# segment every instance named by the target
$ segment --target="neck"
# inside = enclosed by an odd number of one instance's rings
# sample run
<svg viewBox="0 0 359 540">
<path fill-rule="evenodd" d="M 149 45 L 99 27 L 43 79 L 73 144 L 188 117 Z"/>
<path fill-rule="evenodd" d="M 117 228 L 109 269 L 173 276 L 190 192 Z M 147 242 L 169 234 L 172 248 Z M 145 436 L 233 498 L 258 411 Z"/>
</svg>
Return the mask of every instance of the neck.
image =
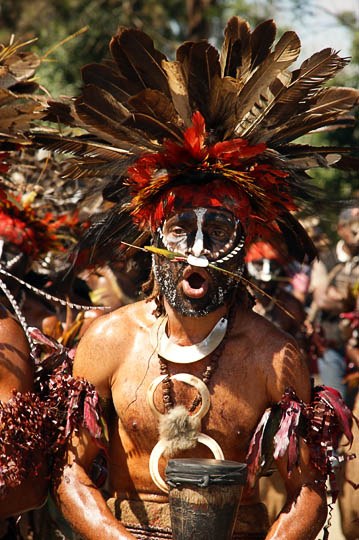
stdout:
<svg viewBox="0 0 359 540">
<path fill-rule="evenodd" d="M 227 314 L 228 310 L 227 305 L 223 305 L 215 311 L 205 316 L 199 317 L 186 317 L 181 315 L 171 307 L 165 299 L 164 300 L 165 310 L 168 317 L 168 322 L 167 333 L 173 343 L 183 346 L 187 346 L 199 343 L 206 338 L 219 320 L 219 319 Z"/>
</svg>

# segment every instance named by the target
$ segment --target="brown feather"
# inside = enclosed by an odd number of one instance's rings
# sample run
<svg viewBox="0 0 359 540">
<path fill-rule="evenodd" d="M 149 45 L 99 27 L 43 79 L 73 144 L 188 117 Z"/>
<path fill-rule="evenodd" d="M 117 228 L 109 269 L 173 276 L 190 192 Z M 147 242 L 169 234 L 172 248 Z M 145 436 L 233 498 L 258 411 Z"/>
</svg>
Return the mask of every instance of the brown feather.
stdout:
<svg viewBox="0 0 359 540">
<path fill-rule="evenodd" d="M 183 72 L 188 86 L 188 93 L 190 106 L 193 111 L 198 109 L 205 119 L 207 128 L 212 127 L 209 125 L 210 119 L 209 109 L 210 107 L 210 97 L 214 77 L 220 75 L 220 68 L 218 51 L 206 41 L 202 41 L 197 43 L 187 43 L 182 47 L 177 56 L 182 65 Z"/>
<path fill-rule="evenodd" d="M 93 85 L 88 85 L 83 90 L 83 95 L 75 101 L 76 112 L 88 131 L 95 134 L 113 144 L 118 144 L 121 140 L 121 146 L 126 149 L 129 145 L 134 142 L 146 145 L 146 137 L 134 132 L 123 124 L 131 115 L 127 109 L 107 92 Z"/>
<path fill-rule="evenodd" d="M 127 156 L 129 153 L 124 150 L 84 139 L 68 137 L 63 137 L 57 134 L 45 133 L 35 133 L 32 137 L 32 141 L 37 145 L 53 151 L 58 151 L 67 154 L 69 154 L 80 157 L 98 157 L 100 156 L 109 161 L 121 159 L 123 155 Z"/>
<path fill-rule="evenodd" d="M 268 141 L 275 137 L 278 131 L 280 131 L 285 123 L 293 117 L 293 110 L 295 107 L 295 115 L 308 109 L 308 96 L 312 96 L 321 86 L 324 82 L 332 77 L 343 68 L 347 60 L 340 57 L 330 49 L 324 49 L 324 50 L 311 56 L 310 58 L 303 62 L 300 68 L 292 73 L 292 79 L 290 83 L 286 88 L 282 88 L 278 95 L 278 101 L 267 116 L 265 121 L 261 126 L 262 135 L 261 140 Z"/>
<path fill-rule="evenodd" d="M 126 104 L 129 98 L 133 95 L 137 94 L 142 88 L 142 86 L 122 76 L 109 67 L 98 63 L 94 63 L 84 66 L 82 69 L 82 78 L 85 85 L 95 85 L 112 94 L 114 98 L 121 102 Z"/>
<path fill-rule="evenodd" d="M 212 86 L 210 108 L 210 125 L 216 126 L 215 135 L 212 142 L 216 142 L 218 140 L 227 140 L 233 133 L 233 131 L 237 123 L 237 118 L 235 114 L 238 95 L 243 85 L 241 81 L 230 77 L 221 78 L 217 76 L 213 78 Z"/>
<path fill-rule="evenodd" d="M 58 123 L 56 124 L 62 123 L 71 126 L 76 124 L 77 115 L 73 103 L 66 103 L 58 101 L 48 100 L 48 106 L 44 120 L 51 122 Z"/>
<path fill-rule="evenodd" d="M 276 221 L 279 227 L 285 240 L 288 250 L 288 254 L 300 262 L 304 262 L 306 257 L 306 262 L 310 263 L 317 255 L 317 250 L 314 245 L 313 242 L 303 227 L 293 215 L 288 212 Z"/>
<path fill-rule="evenodd" d="M 179 143 L 183 141 L 183 135 L 179 126 L 180 120 L 178 115 L 172 103 L 167 97 L 157 90 L 146 89 L 129 99 L 129 103 L 136 112 L 133 115 L 134 122 L 133 124 L 137 129 L 141 129 L 150 133 L 152 139 L 172 138 L 177 139 Z"/>
<path fill-rule="evenodd" d="M 148 88 L 157 89 L 169 97 L 170 95 L 166 74 L 162 68 L 162 60 L 166 60 L 166 56 L 154 48 L 153 40 L 146 34 L 140 30 L 129 28 L 121 28 L 119 33 L 113 38 L 110 44 L 110 49 L 114 58 L 118 65 L 122 75 L 131 81 L 142 86 L 143 89 Z"/>
<path fill-rule="evenodd" d="M 259 24 L 251 34 L 250 43 L 252 55 L 251 60 L 251 70 L 253 70 L 262 62 L 263 62 L 270 52 L 276 36 L 276 26 L 274 21 L 270 19 Z"/>
<path fill-rule="evenodd" d="M 314 96 L 307 100 L 309 107 L 305 112 L 291 118 L 288 123 L 279 130 L 275 140 L 276 144 L 280 144 L 297 138 L 312 130 L 325 127 L 327 122 L 330 122 L 351 110 L 358 101 L 359 91 L 354 89 L 342 87 L 329 87 L 321 90 Z"/>
<path fill-rule="evenodd" d="M 280 39 L 272 53 L 270 53 L 246 83 L 238 99 L 238 108 L 242 114 L 242 118 L 250 111 L 260 98 L 264 94 L 280 72 L 283 71 L 296 60 L 300 51 L 300 42 L 298 37 L 295 32 L 286 32 Z M 241 136 L 242 127 L 240 121 L 236 130 L 237 136 Z"/>
<path fill-rule="evenodd" d="M 192 111 L 189 103 L 189 99 L 187 85 L 183 71 L 180 62 L 176 61 L 169 62 L 163 61 L 162 66 L 167 75 L 170 90 L 173 104 L 183 122 L 184 128 L 188 128 L 192 123 Z"/>
<path fill-rule="evenodd" d="M 240 129 L 242 137 L 250 138 L 252 142 L 262 142 L 264 141 L 262 124 L 265 122 L 271 110 L 275 105 L 280 94 L 286 86 L 290 83 L 291 77 L 290 73 L 285 71 L 278 74 L 274 81 L 266 88 L 265 87 L 257 100 L 252 107 L 240 122 L 236 129 Z"/>
<path fill-rule="evenodd" d="M 179 46 L 176 52 L 176 61 L 180 63 L 185 82 L 188 85 L 189 66 L 190 62 L 190 55 L 191 49 L 194 43 L 190 41 L 186 41 L 188 42 L 184 42 L 181 46 Z"/>
<path fill-rule="evenodd" d="M 80 98 L 76 103 L 76 107 L 82 124 L 86 126 L 86 130 L 92 134 L 109 143 L 120 148 L 129 149 L 135 144 L 149 150 L 154 148 L 154 146 L 145 134 L 133 129 L 133 126 L 126 126 L 115 121 L 110 120 L 104 115 L 90 105 L 83 103 Z"/>
<path fill-rule="evenodd" d="M 227 24 L 224 32 L 225 36 L 220 55 L 220 64 L 222 76 L 238 77 L 243 74 L 239 73 L 240 70 L 247 71 L 251 63 L 251 54 L 249 45 L 250 41 L 250 28 L 248 22 L 237 16 L 230 19 Z"/>
<path fill-rule="evenodd" d="M 359 157 L 353 156 L 342 156 L 341 160 L 340 161 L 336 163 L 335 168 L 342 170 L 349 170 L 358 171 L 359 169 Z M 359 148 L 354 148 L 356 149 L 352 149 L 352 151 L 356 151 L 358 155 L 359 151 Z"/>
</svg>

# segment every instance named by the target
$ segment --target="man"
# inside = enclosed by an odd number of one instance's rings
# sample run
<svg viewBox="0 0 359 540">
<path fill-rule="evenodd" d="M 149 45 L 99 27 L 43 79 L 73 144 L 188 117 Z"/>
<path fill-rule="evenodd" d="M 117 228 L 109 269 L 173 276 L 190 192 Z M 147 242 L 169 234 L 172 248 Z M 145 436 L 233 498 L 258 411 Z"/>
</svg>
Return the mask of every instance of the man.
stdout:
<svg viewBox="0 0 359 540">
<path fill-rule="evenodd" d="M 322 356 L 318 361 L 320 377 L 324 383 L 339 390 L 347 403 L 353 405 L 353 398 L 344 381 L 347 367 L 345 356 L 345 346 L 351 335 L 350 321 L 339 317 L 341 313 L 357 310 L 357 290 L 359 279 L 359 206 L 354 206 L 341 211 L 338 221 L 338 232 L 340 239 L 337 243 L 334 250 L 327 251 L 318 264 L 317 271 L 321 273 L 322 279 L 313 292 L 313 299 L 319 311 L 322 326 L 323 326 L 327 343 L 327 347 Z"/>
<path fill-rule="evenodd" d="M 289 284 L 290 279 L 286 274 L 286 262 L 283 256 L 275 249 L 270 244 L 262 242 L 254 242 L 249 249 L 246 258 L 247 267 L 250 278 L 259 289 L 253 291 L 257 301 L 253 310 L 275 323 L 278 327 L 292 335 L 297 341 L 301 342 L 305 315 L 303 305 L 295 296 L 284 287 Z"/>
<path fill-rule="evenodd" d="M 162 503 L 167 499 L 154 484 L 148 469 L 148 461 L 158 436 L 151 408 L 144 406 L 149 385 L 164 371 L 152 343 L 158 331 L 158 321 L 153 313 L 157 305 L 143 301 L 116 311 L 94 323 L 81 342 L 77 354 L 73 374 L 87 377 L 104 399 L 112 399 L 116 414 L 110 426 L 112 443 L 110 449 L 111 489 L 117 504 L 125 498 L 145 509 L 147 501 Z M 227 459 L 244 462 L 250 438 L 262 411 L 272 403 L 278 402 L 286 386 L 293 385 L 303 400 L 310 401 L 309 377 L 293 341 L 252 311 L 247 294 L 241 290 L 230 326 L 216 371 L 208 385 L 212 393 L 210 414 L 203 420 L 202 431 L 216 440 Z M 167 263 L 156 257 L 154 270 L 167 319 L 159 319 L 166 329 L 171 346 L 185 357 L 189 348 L 207 339 L 213 328 L 223 317 L 228 318 L 231 299 L 234 295 L 234 283 L 226 277 L 218 277 L 216 273 L 181 263 Z M 90 485 L 86 475 L 98 450 L 84 435 L 74 440 L 74 449 L 69 451 L 69 462 L 58 490 L 58 495 L 64 515 L 85 538 L 110 538 L 121 533 L 124 538 L 132 538 L 111 516 L 100 494 Z M 275 529 L 286 531 L 286 538 L 296 538 L 296 517 L 309 503 L 312 513 L 302 531 L 309 539 L 313 529 L 321 530 L 326 514 L 325 498 L 311 486 L 318 476 L 308 463 L 290 479 L 286 479 L 290 500 L 288 504 L 289 514 L 283 514 Z M 188 208 L 170 217 L 164 224 L 163 233 L 166 244 L 174 246 L 180 235 L 188 247 L 184 252 L 200 257 L 206 248 L 194 245 L 190 240 L 198 235 L 196 209 Z M 239 239 L 234 217 L 223 207 L 209 208 L 205 210 L 210 214 L 208 244 L 222 251 L 231 236 Z M 256 522 L 260 533 L 265 533 L 265 515 L 259 504 L 258 493 L 242 497 L 243 504 L 251 505 L 244 512 L 252 512 L 252 533 Z M 193 394 L 184 384 L 174 382 L 175 404 L 191 405 Z M 198 361 L 186 365 L 186 372 L 200 378 L 211 360 L 209 353 Z M 184 371 L 175 358 L 167 366 L 171 376 Z M 197 457 L 211 457 L 211 453 L 198 446 L 189 455 Z M 153 397 L 159 410 L 165 412 L 159 393 Z M 252 369 L 261 374 L 259 379 L 248 377 Z M 286 459 L 279 465 L 284 475 Z M 83 515 L 89 505 L 91 509 L 87 519 Z M 232 262 L 241 263 L 242 254 Z M 209 260 L 217 260 L 212 251 Z M 256 349 L 255 359 L 249 352 Z M 83 504 L 74 504 L 80 497 Z M 97 360 L 101 353 L 101 365 Z"/>
<path fill-rule="evenodd" d="M 26 393 L 32 391 L 34 370 L 33 361 L 30 356 L 26 337 L 20 325 L 12 315 L 0 304 L 0 401 L 4 403 L 9 402 L 13 396 L 14 391 Z M 38 464 L 36 474 L 32 471 L 27 478 L 13 487 L 8 487 L 5 497 L 1 497 L 0 510 L 0 518 L 19 514 L 27 510 L 41 506 L 46 501 L 48 481 L 46 464 L 41 464 L 40 455 L 35 453 L 31 456 Z M 6 455 L 9 449 L 2 446 L 0 433 L 0 445 L 2 453 L 2 464 L 4 465 Z M 9 468 L 8 472 L 9 476 L 13 472 Z M 1 485 L 2 491 L 5 486 Z"/>
<path fill-rule="evenodd" d="M 37 449 L 33 449 L 29 439 L 28 453 L 24 448 L 25 442 L 23 436 L 27 429 L 33 429 L 29 420 L 29 401 L 23 396 L 24 409 L 21 405 L 21 400 L 14 399 L 15 394 L 29 397 L 34 388 L 34 360 L 30 353 L 28 339 L 20 323 L 9 310 L 18 305 L 16 298 L 19 288 L 17 283 L 12 279 L 0 274 L 1 301 L 0 306 L 0 423 L 2 427 L 0 431 L 1 465 L 0 486 L 0 518 L 17 515 L 44 504 L 47 497 L 48 479 L 48 469 L 39 445 Z M 0 268 L 6 272 L 22 278 L 29 268 L 29 253 L 35 256 L 39 249 L 40 238 L 44 240 L 43 229 L 38 233 L 36 220 L 31 224 L 30 214 L 10 202 L 3 191 L 0 197 Z M 21 433 L 17 432 L 17 425 L 19 417 L 23 419 Z M 3 521 L 3 532 L 12 526 L 10 521 Z"/>
<path fill-rule="evenodd" d="M 54 226 L 41 219 L 33 209 L 16 201 L 10 194 L 0 191 L 0 519 L 11 517 L 43 505 L 47 498 L 50 473 L 50 464 L 66 439 L 65 429 L 66 423 L 86 421 L 83 414 L 84 401 L 92 402 L 92 410 L 96 416 L 93 389 L 84 381 L 75 381 L 71 375 L 71 358 L 66 355 L 64 347 L 43 337 L 44 355 L 36 347 L 26 320 L 28 312 L 19 294 L 18 279 L 23 280 L 32 262 L 38 260 L 51 249 L 59 248 L 59 241 Z M 34 323 L 36 316 L 45 315 L 40 303 L 36 298 L 28 307 L 31 317 L 29 323 Z M 11 526 L 12 520 L 2 522 L 3 532 Z M 35 376 L 35 357 L 38 368 Z"/>
<path fill-rule="evenodd" d="M 153 270 L 149 299 L 120 308 L 94 322 L 79 343 L 73 373 L 92 381 L 103 400 L 109 400 L 109 504 L 88 477 L 97 449 L 86 430 L 75 431 L 55 482 L 56 498 L 66 519 L 83 538 L 107 540 L 117 538 L 172 538 L 164 469 L 167 456 L 214 457 L 245 462 L 257 424 L 267 408 L 279 402 L 287 386 L 295 389 L 301 401 L 290 400 L 290 419 L 311 396 L 308 371 L 293 339 L 252 311 L 243 275 L 245 247 L 259 234 L 278 243 L 284 236 L 290 255 L 314 257 L 313 245 L 290 212 L 297 208 L 292 197 L 305 193 L 306 168 L 324 163 L 312 150 L 302 159 L 299 146 L 280 146 L 328 119 L 310 112 L 319 97 L 317 78 L 311 75 L 291 75 L 287 68 L 299 54 L 300 44 L 294 32 L 286 33 L 271 53 L 275 30 L 273 21 L 262 22 L 252 34 L 247 23 L 236 16 L 228 24 L 221 58 L 208 42 L 186 43 L 178 49 L 176 62 L 167 62 L 146 34 L 136 29 L 121 29 L 111 42 L 112 60 L 104 65 L 87 65 L 83 71 L 85 88 L 76 102 L 50 104 L 48 119 L 77 125 L 100 138 L 97 144 L 92 135 L 78 140 L 51 133 L 33 134 L 39 144 L 75 153 L 68 175 L 103 174 L 104 215 L 88 230 L 86 248 L 93 232 L 92 254 L 112 250 L 112 257 L 123 241 L 131 244 L 130 251 L 152 240 Z M 244 492 L 234 538 L 314 539 L 324 524 L 326 513 L 325 478 L 328 464 L 312 461 L 311 447 L 302 439 L 287 452 L 285 442 L 275 458 L 287 488 L 285 508 L 269 531 L 265 509 L 260 503 L 257 486 Z M 321 55 L 320 64 L 343 67 L 343 61 L 328 49 Z M 348 89 L 345 108 L 332 114 L 339 116 L 357 101 L 357 92 Z M 326 148 L 324 161 L 329 165 L 337 162 Z M 261 98 L 271 87 L 271 108 Z M 309 60 L 315 73 L 319 68 L 318 55 Z M 257 469 L 249 458 L 251 479 Z M 301 101 L 289 106 L 285 98 Z"/>
</svg>

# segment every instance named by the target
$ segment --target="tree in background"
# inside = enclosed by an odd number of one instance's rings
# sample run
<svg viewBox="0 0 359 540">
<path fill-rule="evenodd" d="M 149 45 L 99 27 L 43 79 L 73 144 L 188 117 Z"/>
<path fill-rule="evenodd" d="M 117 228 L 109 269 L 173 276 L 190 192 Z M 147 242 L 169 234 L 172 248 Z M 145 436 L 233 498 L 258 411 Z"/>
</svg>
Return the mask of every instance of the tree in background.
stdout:
<svg viewBox="0 0 359 540">
<path fill-rule="evenodd" d="M 0 42 L 7 42 L 10 34 L 14 33 L 16 38 L 23 40 L 38 37 L 37 41 L 33 48 L 35 52 L 41 56 L 63 40 L 85 26 L 89 26 L 89 30 L 55 49 L 42 64 L 40 74 L 42 84 L 55 96 L 62 94 L 73 95 L 77 93 L 81 84 L 80 68 L 90 62 L 100 61 L 108 56 L 108 43 L 119 25 L 136 27 L 147 31 L 154 40 L 156 45 L 169 57 L 173 57 L 177 45 L 185 40 L 208 38 L 210 34 L 221 41 L 224 24 L 229 15 L 238 14 L 249 19 L 253 24 L 259 19 L 258 6 L 248 7 L 246 0 L 236 0 L 231 6 L 224 0 L 42 0 L 2 0 L 0 4 Z M 261 17 L 265 16 L 264 10 Z"/>
<path fill-rule="evenodd" d="M 309 17 L 316 13 L 322 13 L 329 17 L 333 25 L 344 26 L 351 39 L 351 62 L 346 68 L 332 83 L 338 86 L 343 86 L 359 88 L 359 12 L 346 11 L 335 12 L 330 8 L 330 3 L 326 6 L 321 6 L 314 0 L 308 0 L 304 3 L 300 0 L 272 0 L 272 5 L 275 10 L 289 6 L 293 17 L 305 23 Z M 329 200 L 336 201 L 341 199 L 359 198 L 359 176 L 357 172 L 340 171 L 336 169 L 320 170 L 312 170 L 310 174 L 315 179 L 315 184 L 321 186 Z M 355 111 L 357 116 L 355 126 L 336 130 L 318 133 L 304 138 L 302 142 L 315 145 L 342 146 L 350 146 L 357 149 L 356 156 L 359 160 L 359 123 L 358 110 Z M 323 226 L 330 237 L 336 236 L 338 213 L 338 207 L 335 203 L 332 205 L 328 205 L 324 211 L 323 220 Z"/>
</svg>

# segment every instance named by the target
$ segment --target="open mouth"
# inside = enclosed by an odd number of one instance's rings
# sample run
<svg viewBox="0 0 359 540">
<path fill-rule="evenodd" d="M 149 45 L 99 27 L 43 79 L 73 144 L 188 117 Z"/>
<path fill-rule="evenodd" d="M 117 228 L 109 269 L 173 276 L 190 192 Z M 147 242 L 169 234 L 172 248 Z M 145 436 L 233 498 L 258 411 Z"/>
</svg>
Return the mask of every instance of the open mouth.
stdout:
<svg viewBox="0 0 359 540">
<path fill-rule="evenodd" d="M 207 292 L 209 284 L 208 277 L 207 273 L 201 269 L 193 269 L 193 267 L 187 267 L 183 274 L 182 286 L 184 294 L 189 297 L 194 298 L 200 298 L 204 296 Z"/>
</svg>

